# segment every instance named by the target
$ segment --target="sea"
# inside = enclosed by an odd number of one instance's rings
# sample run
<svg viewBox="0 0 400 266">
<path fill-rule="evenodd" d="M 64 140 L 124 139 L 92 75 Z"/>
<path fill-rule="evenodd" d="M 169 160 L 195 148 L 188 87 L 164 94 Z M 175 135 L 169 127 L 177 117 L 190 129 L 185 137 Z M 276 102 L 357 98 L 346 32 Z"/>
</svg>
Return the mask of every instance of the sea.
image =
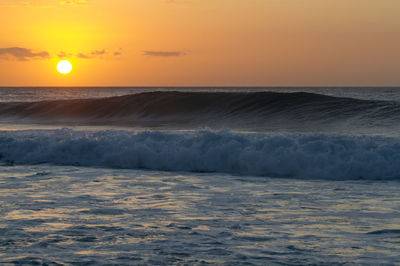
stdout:
<svg viewBox="0 0 400 266">
<path fill-rule="evenodd" d="M 0 265 L 400 265 L 400 88 L 392 87 L 4 87 L 0 89 Z"/>
</svg>

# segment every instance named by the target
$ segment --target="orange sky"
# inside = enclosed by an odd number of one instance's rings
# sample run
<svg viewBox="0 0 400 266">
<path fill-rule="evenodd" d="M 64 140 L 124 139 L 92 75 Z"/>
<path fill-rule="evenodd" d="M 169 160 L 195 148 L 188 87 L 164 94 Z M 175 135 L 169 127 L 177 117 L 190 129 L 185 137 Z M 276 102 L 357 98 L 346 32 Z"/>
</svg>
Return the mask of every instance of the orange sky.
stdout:
<svg viewBox="0 0 400 266">
<path fill-rule="evenodd" d="M 394 0 L 79 0 L 0 0 L 0 86 L 342 86 L 400 86 L 400 0 Z M 56 62 L 66 58 L 72 62 L 74 69 L 69 75 L 61 75 L 56 70 Z"/>
</svg>

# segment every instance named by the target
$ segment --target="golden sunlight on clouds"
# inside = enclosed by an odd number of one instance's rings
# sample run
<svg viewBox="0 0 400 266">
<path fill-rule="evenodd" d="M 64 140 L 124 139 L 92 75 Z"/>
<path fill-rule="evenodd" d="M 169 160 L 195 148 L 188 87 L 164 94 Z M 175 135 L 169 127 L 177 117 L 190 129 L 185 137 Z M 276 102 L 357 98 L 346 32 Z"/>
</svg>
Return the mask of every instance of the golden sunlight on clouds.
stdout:
<svg viewBox="0 0 400 266">
<path fill-rule="evenodd" d="M 148 0 L 144 1 L 108 0 L 63 0 L 13 1 L 1 0 L 0 33 L 3 37 L 0 41 L 0 85 L 64 85 L 138 85 L 193 85 L 278 86 L 295 85 L 299 86 L 352 85 L 368 86 L 381 85 L 399 85 L 400 79 L 397 71 L 400 67 L 400 19 L 397 13 L 400 8 L 400 1 L 356 0 L 341 1 L 283 0 L 188 0 L 182 1 Z M 62 59 L 74 60 L 74 73 L 67 81 L 54 74 L 54 64 Z"/>
</svg>

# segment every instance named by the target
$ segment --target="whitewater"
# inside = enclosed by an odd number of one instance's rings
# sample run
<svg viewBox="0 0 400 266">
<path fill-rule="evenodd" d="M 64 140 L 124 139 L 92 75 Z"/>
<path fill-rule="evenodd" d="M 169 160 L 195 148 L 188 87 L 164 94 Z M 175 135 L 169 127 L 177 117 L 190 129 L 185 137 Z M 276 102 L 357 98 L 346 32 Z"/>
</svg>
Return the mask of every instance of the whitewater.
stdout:
<svg viewBox="0 0 400 266">
<path fill-rule="evenodd" d="M 105 131 L 74 131 L 70 129 L 58 130 L 31 130 L 12 132 L 0 132 L 0 157 L 3 162 L 10 164 L 32 164 L 49 163 L 58 165 L 91 166 L 114 168 L 220 173 L 227 173 L 237 175 L 244 175 L 312 179 L 342 179 L 400 180 L 400 144 L 396 138 L 363 136 L 354 136 L 271 134 L 234 133 L 227 131 L 162 132 L 144 131 L 137 132 L 109 130 Z"/>
<path fill-rule="evenodd" d="M 396 265 L 400 263 L 399 237 L 400 233 L 400 88 L 109 88 L 96 88 L 0 88 L 0 263 L 14 265 L 226 265 L 372 265 Z"/>
</svg>

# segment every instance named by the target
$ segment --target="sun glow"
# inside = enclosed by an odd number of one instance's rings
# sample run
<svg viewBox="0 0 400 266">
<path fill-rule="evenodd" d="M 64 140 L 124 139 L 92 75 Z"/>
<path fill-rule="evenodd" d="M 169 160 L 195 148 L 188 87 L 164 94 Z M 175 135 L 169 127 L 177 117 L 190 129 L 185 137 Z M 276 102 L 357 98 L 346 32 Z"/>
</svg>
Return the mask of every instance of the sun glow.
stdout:
<svg viewBox="0 0 400 266">
<path fill-rule="evenodd" d="M 72 68 L 72 64 L 67 60 L 64 60 L 60 61 L 57 65 L 57 69 L 59 73 L 63 74 L 67 74 L 71 72 Z"/>
</svg>

